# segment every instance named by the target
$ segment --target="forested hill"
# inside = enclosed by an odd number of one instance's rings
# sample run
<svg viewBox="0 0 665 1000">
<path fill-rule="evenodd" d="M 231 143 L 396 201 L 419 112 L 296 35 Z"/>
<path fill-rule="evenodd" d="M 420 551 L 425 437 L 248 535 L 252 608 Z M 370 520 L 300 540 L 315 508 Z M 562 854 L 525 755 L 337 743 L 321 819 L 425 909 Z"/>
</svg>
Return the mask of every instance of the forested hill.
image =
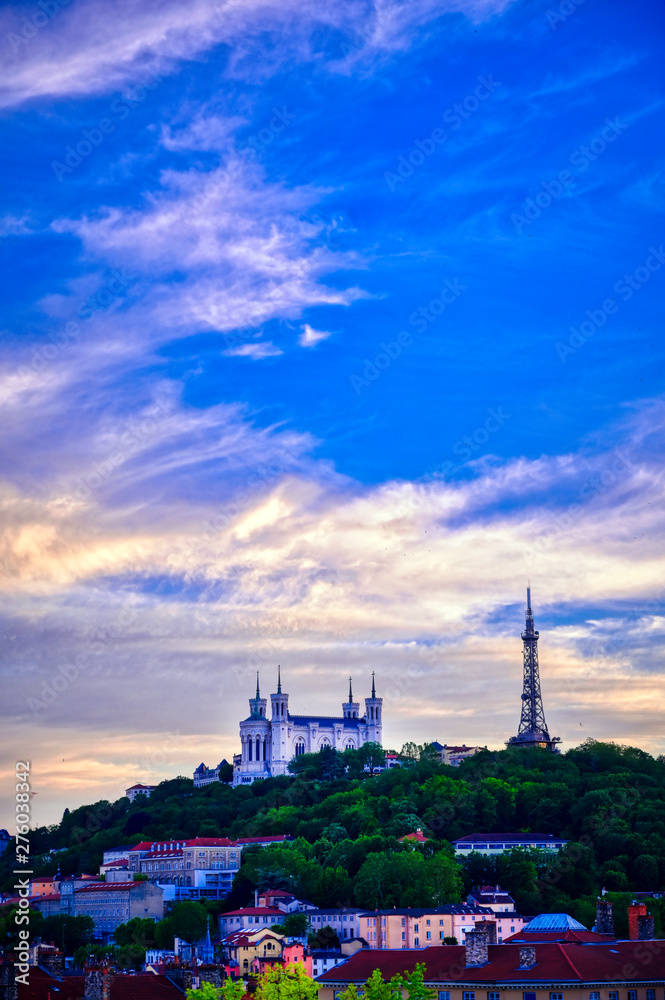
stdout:
<svg viewBox="0 0 665 1000">
<path fill-rule="evenodd" d="M 652 890 L 665 885 L 665 757 L 656 759 L 640 749 L 590 741 L 559 756 L 543 750 L 508 749 L 500 752 L 483 752 L 455 769 L 433 762 L 426 753 L 398 768 L 375 775 L 323 773 L 314 754 L 304 774 L 267 780 L 236 789 L 217 783 L 195 791 L 191 779 L 179 778 L 161 783 L 149 800 L 102 802 L 65 812 L 60 824 L 31 832 L 35 873 L 53 873 L 57 859 L 63 875 L 79 871 L 96 872 L 105 848 L 146 840 L 180 839 L 201 836 L 253 836 L 288 833 L 299 839 L 291 846 L 244 852 L 243 866 L 235 881 L 234 902 L 244 902 L 257 884 L 284 884 L 320 904 L 345 903 L 365 906 L 422 905 L 458 897 L 473 883 L 499 880 L 519 895 L 523 910 L 562 909 L 588 917 L 588 906 L 601 886 L 617 891 Z M 509 857 L 497 861 L 473 857 L 460 866 L 451 858 L 450 840 L 475 831 L 500 833 L 542 831 L 573 842 L 554 865 L 551 856 Z M 433 841 L 416 851 L 396 839 L 421 826 Z M 0 865 L 4 891 L 13 886 L 11 845 Z"/>
</svg>

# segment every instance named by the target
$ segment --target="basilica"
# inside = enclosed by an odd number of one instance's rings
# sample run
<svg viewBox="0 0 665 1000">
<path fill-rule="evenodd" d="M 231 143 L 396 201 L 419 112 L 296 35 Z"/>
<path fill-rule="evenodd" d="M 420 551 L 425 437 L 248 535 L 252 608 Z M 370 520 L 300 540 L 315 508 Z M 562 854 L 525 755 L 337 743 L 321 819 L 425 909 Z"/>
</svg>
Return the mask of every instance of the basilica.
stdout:
<svg viewBox="0 0 665 1000">
<path fill-rule="evenodd" d="M 365 698 L 365 713 L 360 715 L 360 702 L 354 702 L 350 678 L 348 701 L 342 703 L 342 717 L 294 715 L 289 712 L 289 695 L 282 692 L 280 667 L 276 693 L 270 695 L 271 707 L 271 719 L 267 718 L 267 699 L 260 697 L 258 674 L 256 696 L 249 700 L 250 714 L 240 725 L 241 753 L 233 757 L 233 785 L 249 784 L 257 780 L 288 773 L 288 764 L 295 757 L 307 752 L 317 752 L 326 745 L 341 751 L 348 748 L 358 748 L 371 741 L 381 744 L 382 728 L 382 699 L 376 697 L 373 673 L 371 697 Z"/>
</svg>

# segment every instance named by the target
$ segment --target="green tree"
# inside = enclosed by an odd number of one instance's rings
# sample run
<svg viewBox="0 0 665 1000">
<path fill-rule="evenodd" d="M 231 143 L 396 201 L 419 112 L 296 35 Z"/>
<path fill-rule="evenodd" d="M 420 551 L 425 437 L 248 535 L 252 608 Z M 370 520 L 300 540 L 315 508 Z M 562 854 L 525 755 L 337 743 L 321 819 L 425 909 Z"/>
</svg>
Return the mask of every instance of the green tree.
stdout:
<svg viewBox="0 0 665 1000">
<path fill-rule="evenodd" d="M 191 945 L 205 937 L 207 926 L 207 912 L 205 907 L 196 901 L 184 901 L 179 903 L 174 907 L 169 919 L 173 934 Z"/>
<path fill-rule="evenodd" d="M 92 942 L 95 928 L 94 921 L 90 916 L 55 915 L 44 918 L 41 928 L 41 936 L 43 941 L 51 941 L 59 947 L 64 949 L 64 955 L 73 956 L 78 949 Z"/>
<path fill-rule="evenodd" d="M 270 968 L 259 979 L 255 994 L 256 1000 L 318 1000 L 318 987 L 307 974 L 301 965 L 290 965 L 285 967 L 277 966 Z"/>
<path fill-rule="evenodd" d="M 304 937 L 307 933 L 309 922 L 306 913 L 297 912 L 295 913 L 286 914 L 279 924 L 273 925 L 271 929 L 288 937 Z"/>
</svg>

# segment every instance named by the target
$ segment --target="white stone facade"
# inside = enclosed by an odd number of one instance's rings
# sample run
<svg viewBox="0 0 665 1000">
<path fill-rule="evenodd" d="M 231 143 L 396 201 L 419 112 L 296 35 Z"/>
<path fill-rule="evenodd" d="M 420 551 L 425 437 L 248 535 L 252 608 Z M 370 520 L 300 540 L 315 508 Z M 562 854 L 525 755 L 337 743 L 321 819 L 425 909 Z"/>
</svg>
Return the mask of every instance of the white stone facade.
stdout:
<svg viewBox="0 0 665 1000">
<path fill-rule="evenodd" d="M 382 699 L 376 697 L 374 682 L 372 677 L 372 695 L 365 699 L 365 713 L 360 716 L 360 703 L 354 701 L 350 684 L 348 700 L 342 704 L 342 717 L 292 715 L 289 710 L 289 695 L 282 692 L 279 678 L 277 692 L 270 695 L 271 707 L 271 719 L 267 718 L 267 699 L 261 698 L 257 681 L 256 696 L 249 700 L 250 716 L 240 723 L 241 754 L 234 756 L 233 785 L 250 784 L 254 781 L 288 773 L 288 764 L 295 757 L 303 753 L 317 752 L 327 745 L 341 751 L 348 748 L 358 749 L 368 742 L 382 743 Z"/>
</svg>

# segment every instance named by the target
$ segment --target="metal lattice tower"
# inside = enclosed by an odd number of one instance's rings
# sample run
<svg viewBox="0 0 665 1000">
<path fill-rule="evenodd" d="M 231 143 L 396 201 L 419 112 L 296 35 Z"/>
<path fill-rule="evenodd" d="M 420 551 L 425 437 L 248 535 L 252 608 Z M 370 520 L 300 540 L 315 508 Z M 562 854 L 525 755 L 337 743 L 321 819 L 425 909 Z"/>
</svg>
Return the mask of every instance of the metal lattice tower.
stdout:
<svg viewBox="0 0 665 1000">
<path fill-rule="evenodd" d="M 507 746 L 523 746 L 530 747 L 537 746 L 558 752 L 556 744 L 560 742 L 560 737 L 550 738 L 544 714 L 540 684 L 538 653 L 538 644 L 539 632 L 534 629 L 534 621 L 531 606 L 531 590 L 530 585 L 527 589 L 526 624 L 521 636 L 523 643 L 523 687 L 521 716 L 517 735 L 507 741 Z"/>
</svg>

